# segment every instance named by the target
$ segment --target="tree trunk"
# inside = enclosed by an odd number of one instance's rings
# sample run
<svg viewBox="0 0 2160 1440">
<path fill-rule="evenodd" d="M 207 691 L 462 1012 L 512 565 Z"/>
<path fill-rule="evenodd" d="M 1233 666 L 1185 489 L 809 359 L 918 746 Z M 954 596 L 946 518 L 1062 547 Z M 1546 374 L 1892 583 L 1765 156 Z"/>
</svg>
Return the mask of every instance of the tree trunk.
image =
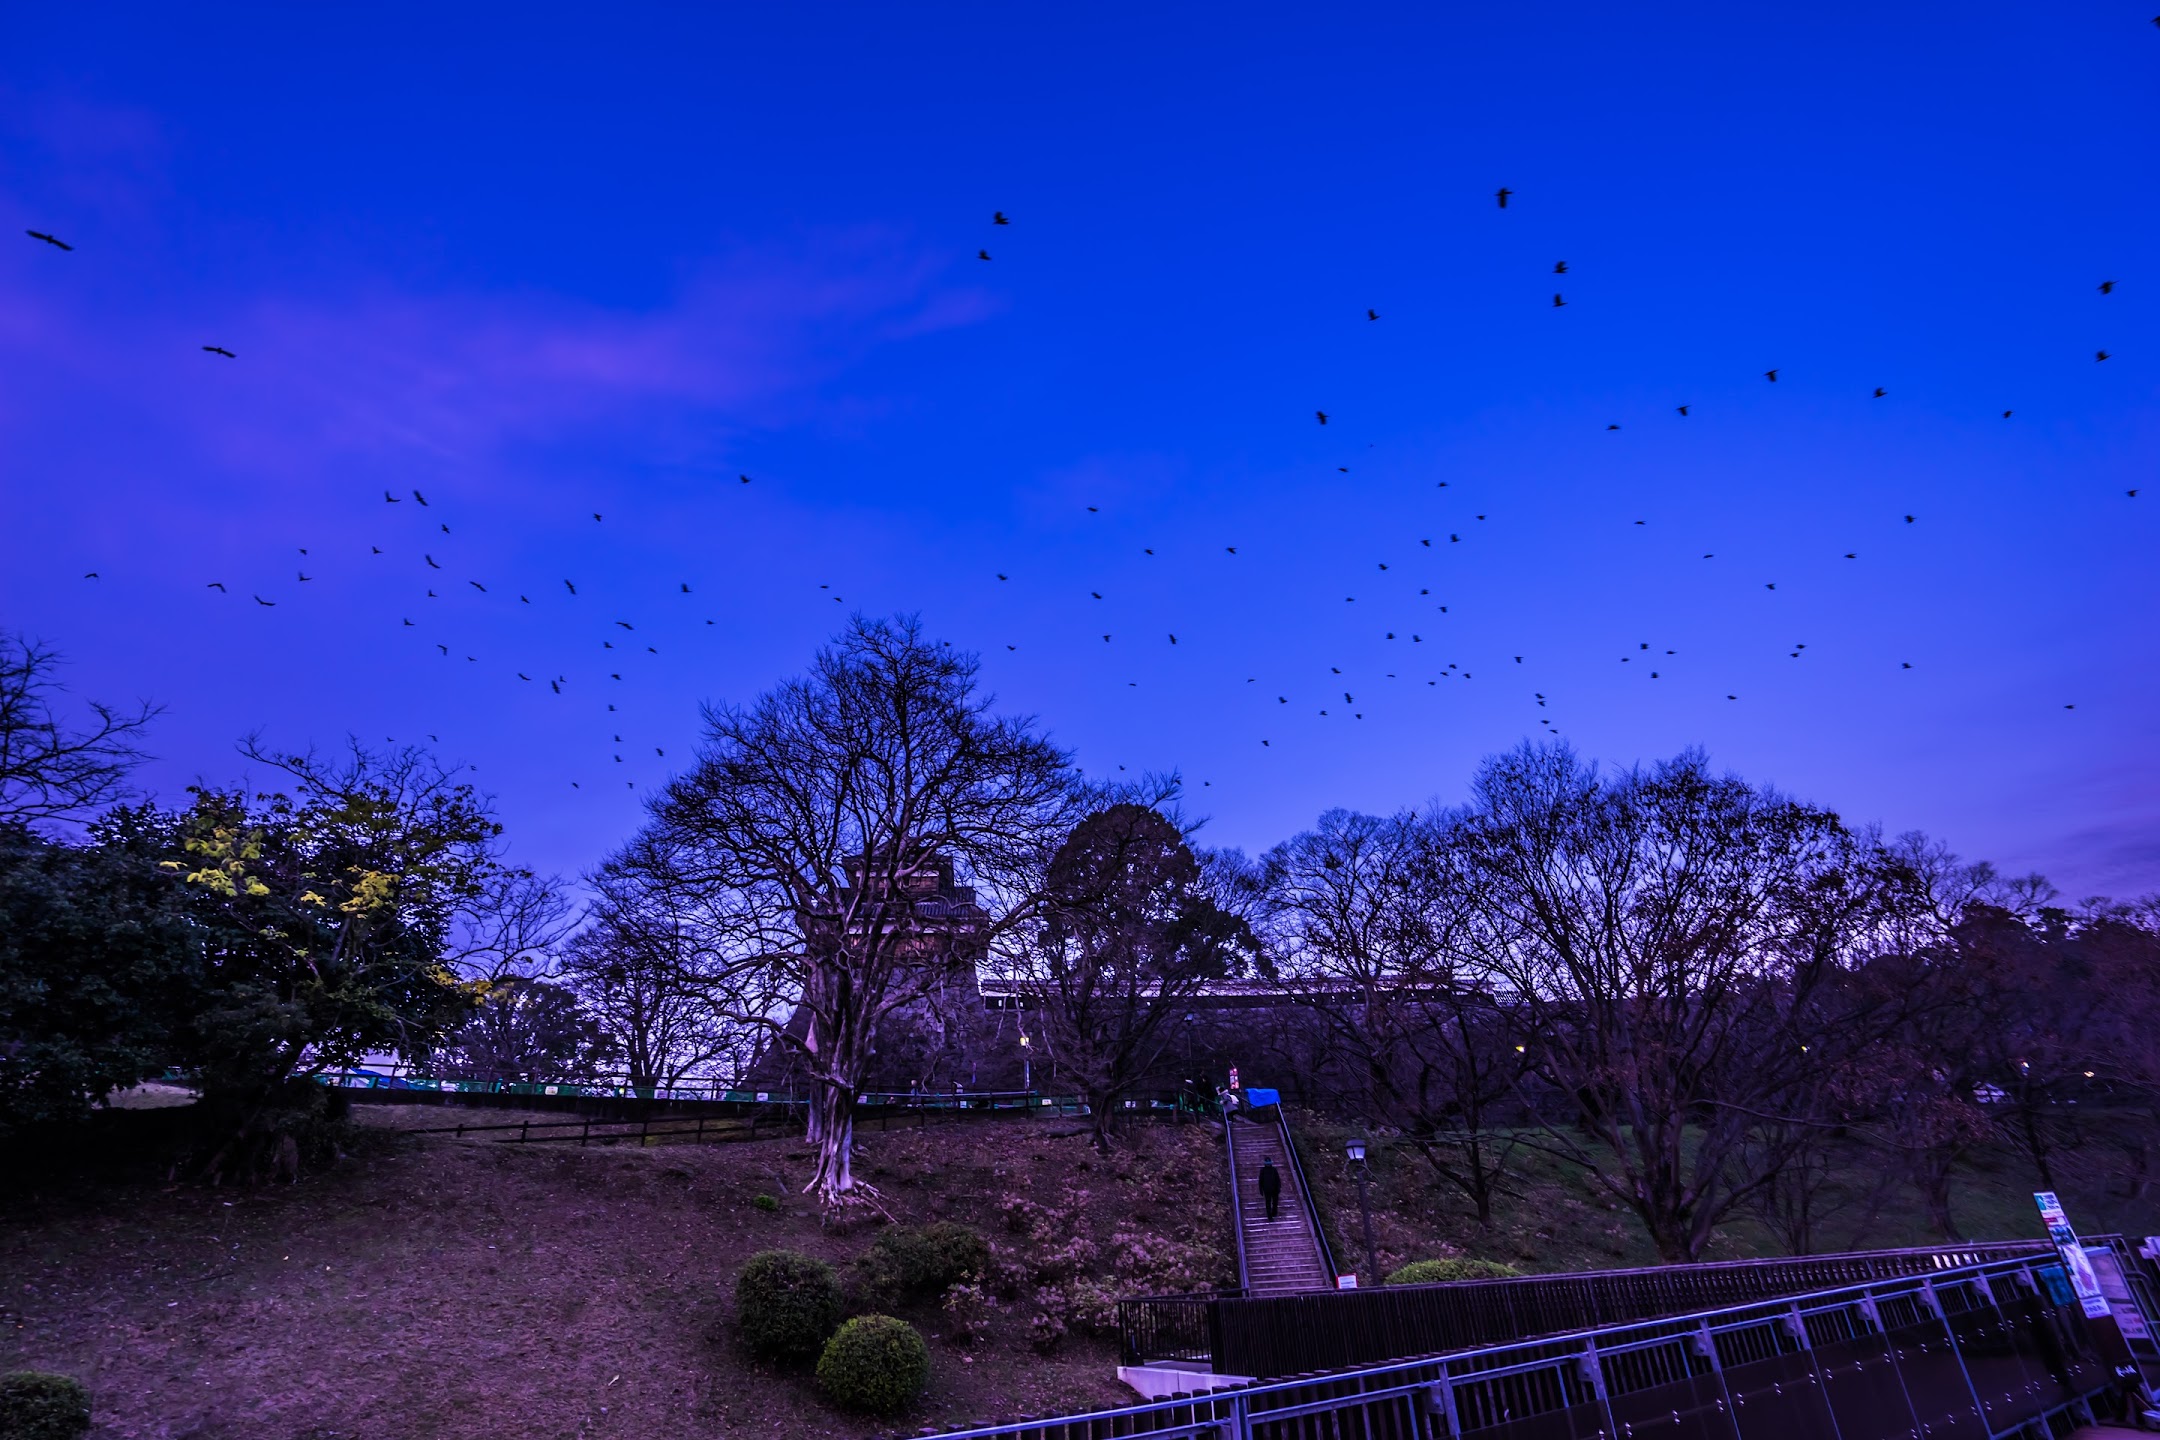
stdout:
<svg viewBox="0 0 2160 1440">
<path fill-rule="evenodd" d="M 812 1129 L 817 1156 L 817 1168 L 804 1193 L 814 1193 L 821 1205 L 830 1209 L 866 1198 L 867 1186 L 858 1186 L 851 1174 L 852 1139 L 856 1096 L 852 1086 L 844 1087 L 822 1084 L 812 1103 Z"/>
<path fill-rule="evenodd" d="M 1930 1154 L 1922 1158 L 1919 1177 L 1930 1226 L 1946 1240 L 1956 1242 L 1964 1239 L 1952 1216 L 1950 1202 L 1950 1158 L 1945 1155 Z"/>
</svg>

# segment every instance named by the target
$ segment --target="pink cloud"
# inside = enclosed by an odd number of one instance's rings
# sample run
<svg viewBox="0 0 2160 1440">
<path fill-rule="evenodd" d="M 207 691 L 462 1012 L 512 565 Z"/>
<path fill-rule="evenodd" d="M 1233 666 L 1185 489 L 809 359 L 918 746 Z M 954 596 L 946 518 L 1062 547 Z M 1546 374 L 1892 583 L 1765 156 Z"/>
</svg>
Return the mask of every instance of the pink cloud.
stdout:
<svg viewBox="0 0 2160 1440">
<path fill-rule="evenodd" d="M 40 254 L 0 260 L 0 367 L 38 382 L 0 405 L 0 429 L 47 427 L 56 402 L 86 413 L 134 411 L 221 465 L 288 476 L 349 459 L 485 468 L 508 453 L 593 428 L 694 426 L 706 434 L 748 430 L 795 418 L 820 404 L 819 389 L 876 348 L 982 320 L 994 306 L 981 291 L 940 285 L 940 269 L 886 233 L 866 231 L 819 239 L 789 252 L 744 251 L 702 267 L 666 303 L 639 310 L 544 294 L 420 294 L 376 282 L 335 297 L 268 294 L 222 303 L 191 295 L 148 314 L 93 304 Z M 238 351 L 235 362 L 203 355 L 205 342 Z"/>
</svg>

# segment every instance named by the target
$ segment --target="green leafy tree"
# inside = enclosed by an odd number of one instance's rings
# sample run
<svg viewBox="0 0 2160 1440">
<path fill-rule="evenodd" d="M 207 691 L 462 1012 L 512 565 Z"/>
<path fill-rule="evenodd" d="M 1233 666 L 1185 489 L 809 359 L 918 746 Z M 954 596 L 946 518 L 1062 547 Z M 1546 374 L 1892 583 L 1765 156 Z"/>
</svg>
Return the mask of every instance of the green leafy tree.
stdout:
<svg viewBox="0 0 2160 1440">
<path fill-rule="evenodd" d="M 1019 948 L 1014 973 L 1047 1057 L 1089 1100 L 1097 1148 L 1108 1149 L 1120 1100 L 1152 1072 L 1168 1043 L 1182 1002 L 1212 982 L 1250 969 L 1259 948 L 1246 922 L 1217 905 L 1207 890 L 1203 870 L 1177 825 L 1152 806 L 1120 801 L 1086 817 L 1072 829 L 1049 863 L 1039 923 Z"/>
<path fill-rule="evenodd" d="M 78 846 L 51 843 L 19 828 L 0 828 L 0 1134 L 27 1124 L 82 1120 L 101 1097 L 161 1073 L 179 1052 L 179 1029 L 202 1002 L 202 947 L 177 886 L 139 846 L 142 814 L 123 811 L 100 825 L 100 843 Z"/>
<path fill-rule="evenodd" d="M 421 1061 L 472 1011 L 477 991 L 455 972 L 450 957 L 462 914 L 485 897 L 502 868 L 494 845 L 500 830 L 473 789 L 419 750 L 376 755 L 357 746 L 337 760 L 265 751 L 250 744 L 248 755 L 284 774 L 291 790 L 255 795 L 197 789 L 193 806 L 174 818 L 175 857 L 160 863 L 183 879 L 204 936 L 211 999 L 194 1020 L 194 1048 L 207 1102 L 228 1132 L 207 1165 L 211 1174 L 255 1168 L 276 1135 L 275 1113 L 292 1082 L 381 1052 Z"/>
</svg>

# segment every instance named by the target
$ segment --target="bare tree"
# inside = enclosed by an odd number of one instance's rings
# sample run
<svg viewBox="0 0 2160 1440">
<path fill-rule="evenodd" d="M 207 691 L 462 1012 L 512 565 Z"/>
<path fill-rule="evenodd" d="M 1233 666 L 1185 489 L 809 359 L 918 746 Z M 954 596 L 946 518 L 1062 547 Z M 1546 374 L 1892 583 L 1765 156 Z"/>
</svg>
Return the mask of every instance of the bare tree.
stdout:
<svg viewBox="0 0 2160 1440">
<path fill-rule="evenodd" d="M 927 994 L 955 964 L 970 964 L 1000 929 L 1031 920 L 1045 853 L 1071 821 L 1067 759 L 1024 719 L 994 716 L 991 699 L 976 692 L 976 659 L 924 639 L 918 620 L 871 621 L 859 618 L 818 656 L 809 675 L 783 685 L 749 706 L 707 709 L 707 738 L 695 770 L 672 783 L 656 806 L 656 830 L 681 849 L 683 872 L 725 939 L 727 964 L 792 1006 L 794 1016 L 747 1015 L 793 1053 L 815 1087 L 809 1130 L 818 1160 L 807 1189 L 831 1207 L 867 1197 L 851 1171 L 854 1109 L 881 1020 Z M 997 894 L 995 915 L 974 903 L 975 886 Z"/>
<path fill-rule="evenodd" d="M 741 1077 L 756 1053 L 760 1017 L 776 1007 L 757 970 L 732 964 L 724 949 L 726 933 L 704 909 L 700 892 L 683 875 L 678 851 L 664 837 L 647 831 L 587 878 L 597 895 L 584 929 L 568 943 L 559 973 L 599 1028 L 604 1054 L 625 1067 L 632 1087 L 666 1087 L 694 1073 L 714 1073 L 731 1082 Z"/>
<path fill-rule="evenodd" d="M 146 758 L 138 745 L 161 708 L 144 702 L 131 711 L 96 702 L 88 703 L 89 723 L 72 728 L 53 712 L 53 697 L 62 690 L 55 677 L 62 659 L 58 653 L 23 636 L 0 633 L 0 823 L 30 824 L 68 819 L 111 803 L 123 794 L 128 774 Z"/>
<path fill-rule="evenodd" d="M 1172 1021 L 1187 1001 L 1211 984 L 1250 967 L 1259 946 L 1246 923 L 1213 902 L 1200 863 L 1177 825 L 1152 806 L 1123 801 L 1097 811 L 1076 825 L 1050 861 L 1040 920 L 1014 947 L 1013 980 L 1027 1003 L 1048 1058 L 1062 1078 L 1077 1085 L 1090 1103 L 1096 1148 L 1107 1150 L 1120 1101 L 1153 1070 L 1174 1032 Z"/>
<path fill-rule="evenodd" d="M 1350 1071 L 1344 1078 L 1369 1119 L 1400 1130 L 1406 1143 L 1424 1158 L 1436 1181 L 1467 1199 L 1481 1224 L 1488 1224 L 1521 1139 L 1517 1130 L 1500 1124 L 1502 1110 L 1519 1089 L 1526 1062 L 1512 1026 L 1512 1008 L 1475 972 L 1460 968 L 1459 935 L 1470 922 L 1471 887 L 1444 838 L 1449 817 L 1404 813 L 1385 818 L 1332 810 L 1311 830 L 1278 847 L 1267 856 L 1268 934 L 1279 972 L 1326 1032 L 1326 1050 Z"/>
<path fill-rule="evenodd" d="M 1487 763 L 1474 784 L 1474 803 L 1451 830 L 1473 882 L 1478 923 L 1463 933 L 1464 957 L 1502 982 L 1534 1033 L 1527 1050 L 1540 1072 L 1579 1105 L 1577 1124 L 1546 1123 L 1540 1144 L 1575 1163 L 1639 1217 L 1663 1258 L 1696 1259 L 1717 1223 L 1785 1163 L 1780 1149 L 1748 1148 L 1764 1120 L 1787 1114 L 1813 1074 L 1867 1038 L 1851 1013 L 1825 1003 L 1881 908 L 1881 884 L 1865 847 L 1829 813 L 1712 773 L 1699 753 L 1607 778 L 1562 747 L 1527 747 Z"/>
<path fill-rule="evenodd" d="M 551 968 L 558 950 L 576 926 L 576 913 L 561 879 L 553 876 L 542 877 L 522 868 L 505 868 L 488 876 L 479 891 L 464 903 L 455 925 L 449 959 L 462 973 L 491 981 L 544 974 Z"/>
<path fill-rule="evenodd" d="M 1409 1075 L 1400 1064 L 1408 1036 L 1424 1024 L 1419 1006 L 1425 987 L 1446 967 L 1440 951 L 1449 918 L 1447 902 L 1420 883 L 1428 852 L 1417 816 L 1406 812 L 1387 819 L 1336 809 L 1321 815 L 1316 828 L 1276 847 L 1266 857 L 1267 933 L 1279 975 L 1330 1031 L 1330 1046 L 1348 1068 L 1347 1081 L 1370 1116 L 1401 1108 Z"/>
</svg>

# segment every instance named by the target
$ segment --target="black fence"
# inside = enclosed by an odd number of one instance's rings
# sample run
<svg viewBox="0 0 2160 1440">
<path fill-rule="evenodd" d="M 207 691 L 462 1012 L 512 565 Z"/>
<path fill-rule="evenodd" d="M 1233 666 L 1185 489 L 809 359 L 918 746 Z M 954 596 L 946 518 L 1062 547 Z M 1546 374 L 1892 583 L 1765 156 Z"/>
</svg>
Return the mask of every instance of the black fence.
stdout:
<svg viewBox="0 0 2160 1440">
<path fill-rule="evenodd" d="M 1346 1440 L 1700 1440 L 1979 1440 L 2016 1434 L 2061 1435 L 2099 1415 L 2123 1415 L 2117 1396 L 2120 1340 L 2087 1321 L 2058 1265 L 2039 1254 L 1870 1282 L 1856 1286 L 1568 1335 L 1433 1355 L 1360 1369 L 1191 1393 L 1115 1410 L 949 1432 L 937 1440 Z"/>
<path fill-rule="evenodd" d="M 1261 1378 L 1347 1368 L 1406 1357 L 1675 1315 L 1878 1280 L 1926 1274 L 1998 1259 L 2038 1257 L 2053 1253 L 2045 1241 L 2021 1241 L 1677 1266 L 1260 1297 L 1233 1294 L 1135 1299 L 1120 1303 L 1126 1363 L 1207 1360 L 1216 1373 Z"/>
</svg>

